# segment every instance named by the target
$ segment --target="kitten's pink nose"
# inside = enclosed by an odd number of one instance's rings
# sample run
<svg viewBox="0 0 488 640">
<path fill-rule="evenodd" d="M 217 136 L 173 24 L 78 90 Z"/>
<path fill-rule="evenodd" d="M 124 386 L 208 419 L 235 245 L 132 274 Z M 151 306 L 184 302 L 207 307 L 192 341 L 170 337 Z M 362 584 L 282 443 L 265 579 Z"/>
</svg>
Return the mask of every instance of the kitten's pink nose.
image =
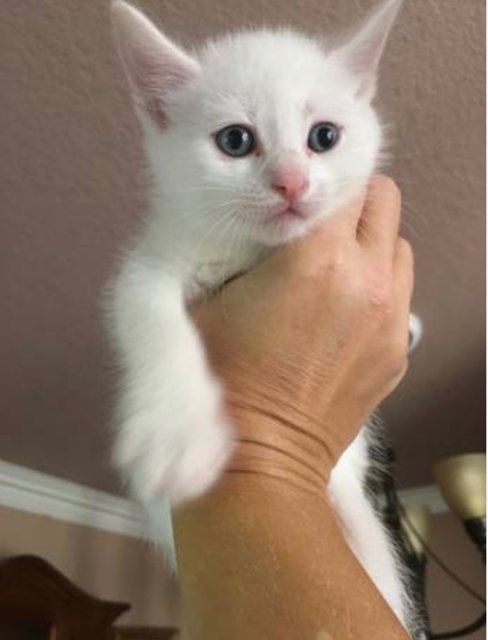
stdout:
<svg viewBox="0 0 488 640">
<path fill-rule="evenodd" d="M 291 169 L 281 170 L 274 176 L 272 183 L 272 188 L 290 202 L 296 201 L 307 189 L 309 185 L 308 177 L 301 170 L 294 168 Z"/>
</svg>

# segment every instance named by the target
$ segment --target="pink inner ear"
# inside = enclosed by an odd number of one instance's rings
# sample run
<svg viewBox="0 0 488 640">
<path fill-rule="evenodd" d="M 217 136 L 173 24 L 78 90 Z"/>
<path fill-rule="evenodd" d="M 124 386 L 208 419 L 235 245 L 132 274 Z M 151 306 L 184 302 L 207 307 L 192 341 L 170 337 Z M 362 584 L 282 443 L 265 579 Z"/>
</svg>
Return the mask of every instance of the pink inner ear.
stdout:
<svg viewBox="0 0 488 640">
<path fill-rule="evenodd" d="M 377 33 L 376 36 L 362 42 L 352 51 L 348 59 L 349 65 L 352 71 L 362 74 L 369 73 L 372 75 L 376 74 L 378 64 L 381 56 L 383 37 L 382 39 Z"/>
<path fill-rule="evenodd" d="M 378 68 L 389 34 L 402 3 L 402 0 L 386 0 L 372 15 L 355 37 L 342 48 L 342 53 L 349 69 L 362 79 L 361 93 L 371 98 L 374 93 Z"/>
<path fill-rule="evenodd" d="M 184 65 L 177 58 L 166 51 L 157 50 L 147 47 L 131 51 L 130 77 L 142 105 L 148 113 L 159 126 L 166 127 L 168 122 L 164 107 L 165 100 L 171 93 L 191 80 L 193 74 L 188 67 Z"/>
<path fill-rule="evenodd" d="M 164 108 L 165 99 L 174 91 L 192 79 L 195 75 L 198 67 L 196 62 L 161 33 L 156 28 L 143 14 L 120 0 L 113 7 L 113 24 L 119 52 L 137 101 L 159 126 L 167 126 L 167 118 Z"/>
</svg>

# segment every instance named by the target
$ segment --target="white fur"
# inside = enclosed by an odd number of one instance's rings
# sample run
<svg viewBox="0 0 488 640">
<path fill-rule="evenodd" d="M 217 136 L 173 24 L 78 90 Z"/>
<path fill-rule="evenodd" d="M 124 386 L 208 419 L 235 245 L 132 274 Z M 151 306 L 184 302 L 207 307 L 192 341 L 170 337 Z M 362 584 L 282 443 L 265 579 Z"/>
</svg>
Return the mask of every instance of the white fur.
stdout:
<svg viewBox="0 0 488 640">
<path fill-rule="evenodd" d="M 365 480 L 368 464 L 368 442 L 363 429 L 344 453 L 332 473 L 328 488 L 329 499 L 337 514 L 346 538 L 350 547 L 391 608 L 401 620 L 405 619 L 406 596 L 404 587 L 399 577 L 399 569 L 391 537 L 379 521 L 366 494 Z"/>
<path fill-rule="evenodd" d="M 184 52 L 162 35 L 137 11 L 119 0 L 113 6 L 114 31 L 122 61 L 127 72 L 143 131 L 153 185 L 151 212 L 146 229 L 135 248 L 129 252 L 112 290 L 110 324 L 122 371 L 117 416 L 117 437 L 113 456 L 136 496 L 146 504 L 154 519 L 162 521 L 160 505 L 194 497 L 205 491 L 218 477 L 232 449 L 232 428 L 223 410 L 221 387 L 207 366 L 204 350 L 185 308 L 188 300 L 207 292 L 234 273 L 250 267 L 274 247 L 298 237 L 351 200 L 365 186 L 376 168 L 382 144 L 381 126 L 371 102 L 375 89 L 377 67 L 386 39 L 402 0 L 387 0 L 349 41 L 334 47 L 288 30 L 239 32 L 210 42 L 195 53 Z M 337 465 L 328 489 L 351 547 L 396 613 L 402 618 L 401 585 L 386 536 L 364 494 L 362 483 L 367 457 L 364 438 L 361 434 Z M 281 203 L 281 196 L 271 188 L 271 176 L 279 165 L 292 162 L 307 176 L 310 186 L 299 201 L 308 218 L 270 222 L 265 216 Z M 261 154 L 235 159 L 225 156 L 215 145 L 214 134 L 228 124 L 246 124 L 258 132 Z M 339 124 L 343 131 L 339 145 L 325 154 L 314 154 L 307 147 L 308 131 L 319 120 Z M 162 543 L 174 563 L 172 541 L 168 533 Z"/>
</svg>

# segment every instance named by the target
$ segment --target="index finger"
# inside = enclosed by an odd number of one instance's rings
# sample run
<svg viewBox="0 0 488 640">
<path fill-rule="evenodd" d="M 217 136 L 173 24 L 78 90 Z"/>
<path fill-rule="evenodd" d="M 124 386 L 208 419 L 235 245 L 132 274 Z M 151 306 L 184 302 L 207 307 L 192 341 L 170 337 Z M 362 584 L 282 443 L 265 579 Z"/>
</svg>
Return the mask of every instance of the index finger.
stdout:
<svg viewBox="0 0 488 640">
<path fill-rule="evenodd" d="M 401 193 L 395 182 L 390 178 L 384 175 L 378 175 L 373 178 L 369 187 L 362 216 L 359 222 L 357 240 L 364 247 L 370 248 L 377 252 L 383 257 L 393 261 L 399 229 L 401 205 Z"/>
<path fill-rule="evenodd" d="M 280 253 L 292 255 L 294 261 L 316 259 L 317 255 L 325 255 L 327 252 L 327 248 L 333 245 L 337 247 L 338 243 L 345 246 L 353 244 L 356 244 L 358 221 L 360 220 L 366 196 L 366 191 L 364 191 L 352 202 L 329 218 L 325 220 L 315 229 L 310 233 L 305 236 L 282 248 Z"/>
</svg>

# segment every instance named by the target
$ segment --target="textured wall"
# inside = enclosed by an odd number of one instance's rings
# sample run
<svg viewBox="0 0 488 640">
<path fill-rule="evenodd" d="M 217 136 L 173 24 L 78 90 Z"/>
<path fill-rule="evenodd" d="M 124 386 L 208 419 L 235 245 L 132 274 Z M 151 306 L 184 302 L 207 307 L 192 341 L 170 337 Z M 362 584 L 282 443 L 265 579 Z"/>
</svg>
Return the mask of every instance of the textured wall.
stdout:
<svg viewBox="0 0 488 640">
<path fill-rule="evenodd" d="M 98 302 L 100 290 L 114 264 L 118 248 L 130 235 L 143 211 L 137 169 L 139 155 L 136 123 L 130 109 L 125 83 L 111 46 L 107 0 L 2 0 L 0 30 L 0 267 L 2 312 L 0 316 L 0 457 L 101 488 L 117 487 L 106 462 L 110 372 L 102 335 Z M 412 361 L 408 379 L 387 405 L 386 413 L 397 440 L 403 484 L 418 485 L 430 480 L 429 467 L 434 457 L 482 447 L 484 408 L 484 0 L 407 0 L 384 63 L 381 95 L 384 112 L 393 123 L 394 155 L 391 170 L 405 191 L 404 233 L 413 243 L 418 261 L 415 307 L 425 321 L 425 339 Z M 374 3 L 369 0 L 249 0 L 242 2 L 223 0 L 139 0 L 139 4 L 171 34 L 190 42 L 231 27 L 257 23 L 288 23 L 316 32 L 358 16 Z"/>
</svg>

